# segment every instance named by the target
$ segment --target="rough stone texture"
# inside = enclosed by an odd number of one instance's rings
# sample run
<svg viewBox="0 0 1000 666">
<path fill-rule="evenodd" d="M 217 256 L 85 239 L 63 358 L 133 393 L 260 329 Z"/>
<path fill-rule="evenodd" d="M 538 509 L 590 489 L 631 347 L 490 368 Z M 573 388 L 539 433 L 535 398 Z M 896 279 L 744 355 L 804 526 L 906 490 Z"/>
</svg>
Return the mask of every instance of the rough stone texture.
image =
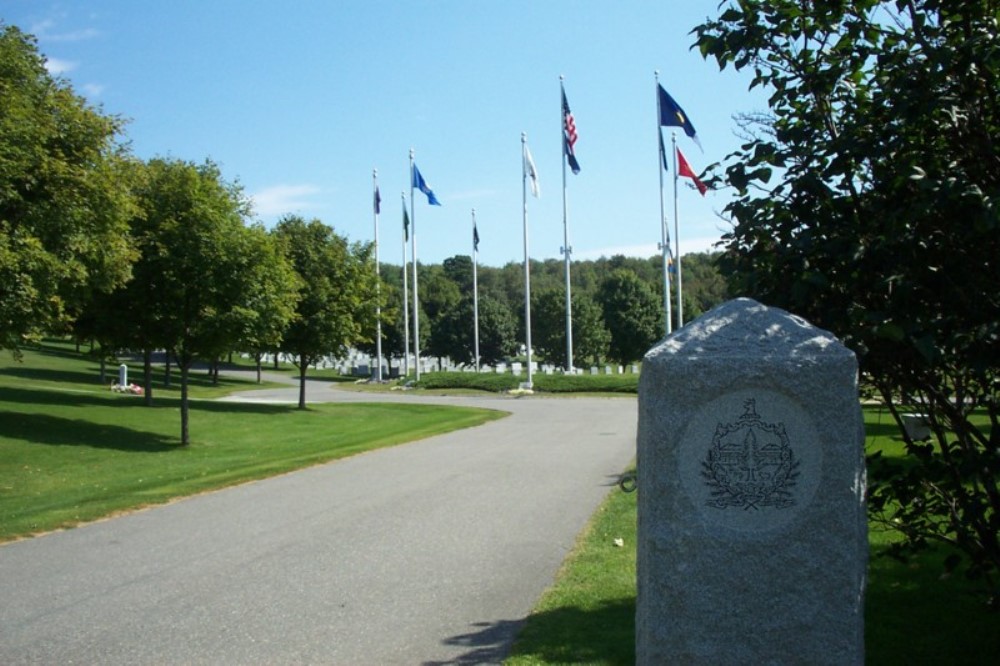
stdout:
<svg viewBox="0 0 1000 666">
<path fill-rule="evenodd" d="M 637 664 L 864 664 L 863 597 L 868 547 L 864 495 L 863 424 L 857 390 L 857 364 L 854 354 L 828 333 L 789 313 L 739 298 L 714 309 L 667 338 L 646 354 L 639 386 L 638 459 L 638 584 L 636 640 Z"/>
</svg>

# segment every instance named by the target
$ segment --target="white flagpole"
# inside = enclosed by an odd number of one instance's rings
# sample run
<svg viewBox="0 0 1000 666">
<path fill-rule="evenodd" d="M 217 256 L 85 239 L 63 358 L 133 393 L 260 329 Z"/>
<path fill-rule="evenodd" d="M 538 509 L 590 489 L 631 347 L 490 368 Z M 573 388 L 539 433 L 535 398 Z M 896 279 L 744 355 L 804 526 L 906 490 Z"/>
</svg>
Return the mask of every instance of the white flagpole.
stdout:
<svg viewBox="0 0 1000 666">
<path fill-rule="evenodd" d="M 407 267 L 407 250 L 406 245 L 408 232 L 408 228 L 404 226 L 402 237 L 402 261 L 403 295 L 404 314 L 403 316 L 404 338 L 403 361 L 403 377 L 407 377 L 409 373 L 408 361 L 410 348 L 409 339 L 409 305 Z M 402 208 L 405 216 L 406 212 L 406 201 L 405 192 L 401 192 Z"/>
<path fill-rule="evenodd" d="M 655 70 L 657 107 L 657 133 L 658 155 L 657 159 L 659 179 L 659 191 L 661 238 L 660 247 L 662 254 L 662 264 L 664 288 L 665 325 L 666 335 L 672 334 L 672 319 L 669 268 L 670 254 L 669 224 L 665 215 L 664 200 L 664 188 L 663 175 L 665 156 L 665 148 L 662 141 L 660 96 L 658 78 L 658 71 Z"/>
<path fill-rule="evenodd" d="M 673 180 L 674 182 L 674 217 L 675 223 L 674 246 L 674 262 L 676 273 L 676 291 L 678 328 L 683 326 L 682 278 L 682 270 L 679 243 L 678 197 L 677 196 L 678 180 L 679 176 L 677 163 L 676 132 L 672 132 L 672 145 L 674 172 Z"/>
<path fill-rule="evenodd" d="M 573 353 L 571 297 L 571 260 L 572 248 L 569 242 L 568 229 L 568 217 L 566 167 L 567 158 L 566 154 L 565 117 L 565 111 L 560 103 L 560 134 L 562 138 L 562 198 L 563 210 L 564 244 L 560 251 L 564 254 L 565 274 L 565 305 L 566 311 L 565 316 L 566 338 L 566 373 L 572 373 L 574 365 Z M 561 100 L 565 93 L 563 84 L 564 77 L 560 75 Z"/>
<path fill-rule="evenodd" d="M 381 364 L 382 358 L 381 302 L 380 304 L 381 294 L 379 256 L 379 248 L 378 227 L 380 206 L 377 173 L 377 169 L 373 169 L 373 199 L 375 203 L 373 207 L 374 217 L 374 254 L 377 295 L 376 296 L 376 355 L 377 359 L 376 366 L 376 378 L 379 383 L 383 381 Z"/>
<path fill-rule="evenodd" d="M 473 207 L 472 211 L 473 233 L 473 277 L 474 299 L 474 359 L 475 369 L 478 374 L 480 370 L 479 331 L 478 292 L 477 265 L 478 265 L 478 249 L 476 241 L 477 230 L 476 223 L 475 209 Z"/>
<path fill-rule="evenodd" d="M 524 253 L 525 299 L 525 332 L 527 359 L 527 388 L 532 389 L 532 372 L 531 363 L 532 355 L 530 305 L 530 271 L 528 241 L 527 210 L 527 180 L 526 157 L 526 134 L 522 132 L 521 138 L 522 146 L 522 198 Z"/>
<path fill-rule="evenodd" d="M 413 307 L 413 329 L 414 337 L 413 341 L 415 372 L 415 380 L 419 382 L 420 378 L 419 327 L 419 307 L 417 258 L 414 197 L 414 151 L 411 147 L 410 154 L 410 179 L 411 183 L 410 196 L 410 231 L 412 267 Z"/>
</svg>

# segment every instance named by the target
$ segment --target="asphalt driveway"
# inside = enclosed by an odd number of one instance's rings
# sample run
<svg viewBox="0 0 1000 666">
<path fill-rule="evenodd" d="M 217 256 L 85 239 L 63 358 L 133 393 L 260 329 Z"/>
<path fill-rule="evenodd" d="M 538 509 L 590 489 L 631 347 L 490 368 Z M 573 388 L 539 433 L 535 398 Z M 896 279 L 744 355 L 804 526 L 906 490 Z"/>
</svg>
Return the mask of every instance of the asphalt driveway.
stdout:
<svg viewBox="0 0 1000 666">
<path fill-rule="evenodd" d="M 636 401 L 628 398 L 440 398 L 349 393 L 311 381 L 309 400 L 417 400 L 509 410 L 509 417 L 476 427 L 192 498 L 62 532 L 0 546 L 0 664 L 467 664 L 500 662 L 526 616 L 554 576 L 583 526 L 635 454 Z M 296 401 L 296 388 L 246 393 L 237 400 Z"/>
</svg>

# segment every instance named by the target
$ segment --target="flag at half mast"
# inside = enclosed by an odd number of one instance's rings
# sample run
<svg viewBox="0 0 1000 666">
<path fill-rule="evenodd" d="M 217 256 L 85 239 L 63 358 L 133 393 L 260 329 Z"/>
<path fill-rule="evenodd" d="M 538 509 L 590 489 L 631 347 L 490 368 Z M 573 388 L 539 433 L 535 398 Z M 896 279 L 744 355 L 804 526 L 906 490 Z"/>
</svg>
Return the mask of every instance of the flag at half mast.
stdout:
<svg viewBox="0 0 1000 666">
<path fill-rule="evenodd" d="M 702 196 L 704 196 L 708 188 L 706 184 L 699 179 L 681 152 L 677 147 L 678 169 L 677 174 L 678 176 L 690 178 Z"/>
<path fill-rule="evenodd" d="M 530 185 L 532 194 L 535 198 L 539 198 L 540 194 L 540 187 L 536 168 L 529 148 L 525 142 L 524 147 L 524 173 L 530 180 Z"/>
</svg>

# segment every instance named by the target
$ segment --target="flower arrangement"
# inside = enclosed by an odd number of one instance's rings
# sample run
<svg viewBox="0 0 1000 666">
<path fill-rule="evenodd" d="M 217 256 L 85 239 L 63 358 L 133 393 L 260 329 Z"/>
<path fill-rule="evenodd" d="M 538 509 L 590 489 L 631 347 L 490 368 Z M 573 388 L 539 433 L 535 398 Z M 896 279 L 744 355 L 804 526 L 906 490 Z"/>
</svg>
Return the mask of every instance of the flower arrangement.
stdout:
<svg viewBox="0 0 1000 666">
<path fill-rule="evenodd" d="M 132 383 L 124 385 L 115 382 L 111 384 L 110 388 L 112 392 L 129 394 L 132 395 L 143 395 L 144 392 L 142 387 L 136 384 Z"/>
</svg>

